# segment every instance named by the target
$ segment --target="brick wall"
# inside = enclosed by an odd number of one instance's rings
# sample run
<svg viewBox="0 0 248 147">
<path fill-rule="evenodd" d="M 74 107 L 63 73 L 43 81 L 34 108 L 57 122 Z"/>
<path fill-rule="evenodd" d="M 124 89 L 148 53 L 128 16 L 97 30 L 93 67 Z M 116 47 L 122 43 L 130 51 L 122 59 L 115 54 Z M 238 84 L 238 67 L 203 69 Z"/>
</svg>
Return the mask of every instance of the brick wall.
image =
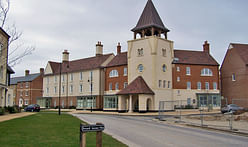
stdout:
<svg viewBox="0 0 248 147">
<path fill-rule="evenodd" d="M 191 82 L 191 89 L 197 89 L 197 82 L 201 82 L 201 89 L 205 89 L 205 82 L 209 82 L 209 89 L 213 89 L 213 82 L 216 82 L 217 84 L 217 89 L 219 89 L 219 73 L 218 66 L 202 65 L 194 65 L 178 64 L 174 64 L 173 67 L 173 89 L 187 89 L 187 82 Z M 213 76 L 201 76 L 201 70 L 204 68 L 208 68 L 212 70 Z M 186 75 L 186 67 L 190 67 L 190 75 Z M 180 77 L 180 81 L 178 83 L 177 78 L 178 77 Z M 180 69 L 180 71 L 177 71 L 177 67 L 181 68 Z"/>
<path fill-rule="evenodd" d="M 115 85 L 118 81 L 119 85 L 119 90 L 122 90 L 124 87 L 124 82 L 128 82 L 128 78 L 127 74 L 125 77 L 124 74 L 124 68 L 127 68 L 127 65 L 124 65 L 120 66 L 110 67 L 106 68 L 105 77 L 105 91 L 109 91 L 109 83 L 112 83 L 112 90 L 115 90 Z M 118 77 L 109 77 L 109 73 L 113 70 L 117 70 L 118 72 Z"/>
</svg>

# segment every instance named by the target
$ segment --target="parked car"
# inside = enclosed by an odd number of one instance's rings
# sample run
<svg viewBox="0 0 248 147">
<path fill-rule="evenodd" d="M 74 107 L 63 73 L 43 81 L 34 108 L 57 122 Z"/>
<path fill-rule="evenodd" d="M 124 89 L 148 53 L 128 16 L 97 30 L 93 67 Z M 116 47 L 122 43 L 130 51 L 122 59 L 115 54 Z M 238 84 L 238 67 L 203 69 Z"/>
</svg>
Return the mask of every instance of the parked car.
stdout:
<svg viewBox="0 0 248 147">
<path fill-rule="evenodd" d="M 226 105 L 226 106 L 221 108 L 221 112 L 223 113 L 230 112 L 234 112 L 240 110 L 244 110 L 244 108 L 239 106 L 235 104 L 228 104 L 230 105 Z"/>
<path fill-rule="evenodd" d="M 37 104 L 32 104 L 30 105 L 29 105 L 24 109 L 27 113 L 27 111 L 34 112 L 34 111 L 39 112 L 40 110 L 40 106 Z"/>
</svg>

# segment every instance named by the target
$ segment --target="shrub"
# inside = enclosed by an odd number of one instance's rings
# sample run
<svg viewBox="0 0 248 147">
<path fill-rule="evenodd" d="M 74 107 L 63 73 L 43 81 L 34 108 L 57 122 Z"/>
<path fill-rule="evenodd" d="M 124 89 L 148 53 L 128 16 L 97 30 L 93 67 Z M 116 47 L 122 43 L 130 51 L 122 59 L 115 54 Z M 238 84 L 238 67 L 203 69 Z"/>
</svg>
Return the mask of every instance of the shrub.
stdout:
<svg viewBox="0 0 248 147">
<path fill-rule="evenodd" d="M 76 107 L 74 106 L 69 106 L 69 109 L 76 109 Z"/>
<path fill-rule="evenodd" d="M 191 105 L 187 105 L 186 104 L 185 109 L 193 109 L 193 106 Z"/>
<path fill-rule="evenodd" d="M 5 109 L 0 107 L 0 115 L 4 115 L 5 113 Z"/>
<path fill-rule="evenodd" d="M 13 106 L 15 114 L 16 113 L 20 113 L 21 112 L 21 108 L 17 105 L 16 105 L 14 106 Z"/>
</svg>

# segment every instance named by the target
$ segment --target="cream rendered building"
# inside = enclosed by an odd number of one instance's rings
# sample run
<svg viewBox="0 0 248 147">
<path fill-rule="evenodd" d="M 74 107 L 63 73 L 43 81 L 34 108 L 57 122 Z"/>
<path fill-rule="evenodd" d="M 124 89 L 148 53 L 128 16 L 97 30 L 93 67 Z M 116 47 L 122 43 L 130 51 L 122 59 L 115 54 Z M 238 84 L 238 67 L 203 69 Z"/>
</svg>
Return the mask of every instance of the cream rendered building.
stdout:
<svg viewBox="0 0 248 147">
<path fill-rule="evenodd" d="M 10 36 L 0 27 L 0 107 L 8 106 L 12 106 L 13 104 L 13 98 L 11 101 L 11 96 L 9 96 L 9 95 L 11 91 L 10 89 L 9 94 L 7 94 L 8 90 L 8 86 L 9 82 L 10 74 L 14 73 L 12 69 L 9 67 L 8 66 L 8 41 Z"/>
<path fill-rule="evenodd" d="M 134 39 L 129 41 L 128 42 L 128 84 L 127 88 L 117 94 L 121 96 L 119 96 L 119 110 L 125 109 L 128 107 L 129 112 L 136 111 L 159 111 L 159 101 L 173 101 L 172 78 L 172 62 L 174 57 L 173 52 L 173 42 L 167 39 L 167 33 L 169 30 L 165 27 L 156 10 L 151 0 L 148 1 L 138 22 L 136 26 L 132 31 L 134 32 Z M 146 93 L 146 92 L 135 87 L 130 86 L 130 84 L 135 85 L 133 82 L 138 78 L 140 79 L 144 86 L 140 88 L 146 87 L 150 92 Z M 137 35 L 140 35 L 140 38 L 137 38 Z M 172 109 L 171 107 L 167 107 L 168 109 Z"/>
<path fill-rule="evenodd" d="M 78 109 L 87 109 L 102 110 L 103 108 L 104 83 L 105 80 L 103 67 L 107 65 L 111 60 L 114 56 L 113 54 L 109 54 L 103 55 L 102 53 L 103 47 L 99 41 L 96 47 L 96 56 L 77 60 L 69 61 L 69 53 L 66 49 L 63 53 L 63 59 L 62 63 L 53 62 L 49 61 L 45 69 L 45 72 L 43 80 L 43 97 L 39 99 L 39 103 L 43 107 L 55 107 L 59 105 L 59 93 L 61 96 L 60 107 L 67 108 L 74 105 Z M 59 83 L 61 79 L 61 84 Z"/>
</svg>

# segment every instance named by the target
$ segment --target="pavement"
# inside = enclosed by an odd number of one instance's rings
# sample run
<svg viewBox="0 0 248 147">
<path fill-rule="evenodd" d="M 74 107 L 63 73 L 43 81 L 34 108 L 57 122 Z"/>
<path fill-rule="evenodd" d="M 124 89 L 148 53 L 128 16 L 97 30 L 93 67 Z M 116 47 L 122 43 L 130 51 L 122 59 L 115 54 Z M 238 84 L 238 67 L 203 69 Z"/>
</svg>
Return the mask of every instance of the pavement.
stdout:
<svg viewBox="0 0 248 147">
<path fill-rule="evenodd" d="M 13 119 L 18 118 L 24 117 L 27 116 L 35 114 L 36 113 L 30 112 L 20 112 L 22 113 L 17 113 L 2 115 L 0 117 L 0 122 L 1 122 Z"/>
</svg>

